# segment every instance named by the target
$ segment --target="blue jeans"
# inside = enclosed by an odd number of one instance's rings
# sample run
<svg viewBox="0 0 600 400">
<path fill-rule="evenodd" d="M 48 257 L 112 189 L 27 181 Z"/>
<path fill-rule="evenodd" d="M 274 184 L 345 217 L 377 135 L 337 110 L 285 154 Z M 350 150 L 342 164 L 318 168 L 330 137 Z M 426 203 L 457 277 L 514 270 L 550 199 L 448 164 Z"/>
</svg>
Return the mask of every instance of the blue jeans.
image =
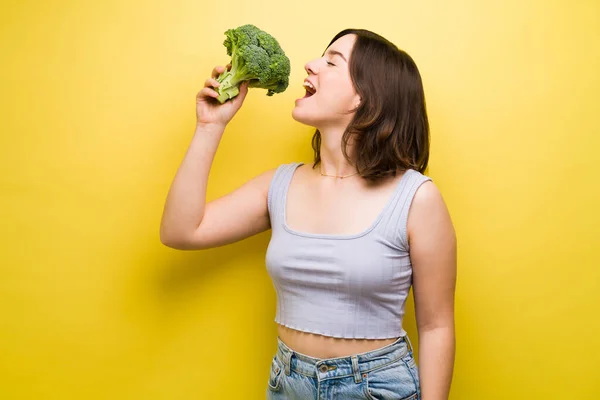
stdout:
<svg viewBox="0 0 600 400">
<path fill-rule="evenodd" d="M 409 339 L 405 336 L 400 338 L 390 345 L 368 352 L 345 357 L 322 359 L 315 358 L 295 352 L 288 347 L 278 337 L 278 349 L 272 361 L 267 391 L 267 399 L 274 400 L 284 399 L 289 400 L 328 400 L 332 399 L 349 400 L 355 399 L 368 400 L 420 400 L 420 389 L 418 371 Z"/>
</svg>

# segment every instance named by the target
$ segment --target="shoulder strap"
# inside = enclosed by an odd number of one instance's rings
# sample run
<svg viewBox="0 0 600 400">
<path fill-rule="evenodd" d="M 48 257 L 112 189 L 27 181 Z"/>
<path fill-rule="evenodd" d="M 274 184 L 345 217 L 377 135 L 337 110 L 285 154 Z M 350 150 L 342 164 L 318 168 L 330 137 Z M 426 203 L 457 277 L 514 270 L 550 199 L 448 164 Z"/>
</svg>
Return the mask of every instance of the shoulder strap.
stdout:
<svg viewBox="0 0 600 400">
<path fill-rule="evenodd" d="M 278 167 L 271 181 L 268 193 L 268 209 L 272 228 L 281 223 L 285 212 L 285 200 L 291 180 L 296 169 L 304 163 L 296 162 L 295 163 L 283 164 Z"/>
<path fill-rule="evenodd" d="M 426 176 L 415 170 L 409 169 L 405 173 L 400 182 L 393 201 L 393 205 L 388 211 L 388 215 L 383 216 L 391 223 L 386 224 L 386 230 L 397 240 L 395 240 L 404 250 L 409 251 L 409 246 L 407 232 L 407 223 L 410 208 L 415 195 L 420 186 L 424 183 L 432 180 L 430 177 Z"/>
</svg>

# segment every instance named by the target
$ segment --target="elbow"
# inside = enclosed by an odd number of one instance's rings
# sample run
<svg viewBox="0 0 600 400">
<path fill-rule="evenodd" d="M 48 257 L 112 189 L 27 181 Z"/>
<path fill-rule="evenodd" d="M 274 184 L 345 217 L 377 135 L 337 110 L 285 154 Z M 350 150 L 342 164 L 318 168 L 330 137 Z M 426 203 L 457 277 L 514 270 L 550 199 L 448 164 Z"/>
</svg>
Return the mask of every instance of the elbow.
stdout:
<svg viewBox="0 0 600 400">
<path fill-rule="evenodd" d="M 160 240 L 163 245 L 170 248 L 177 249 L 178 249 L 178 245 L 176 241 L 171 238 L 170 236 L 166 235 L 161 232 L 160 236 Z"/>
<path fill-rule="evenodd" d="M 174 238 L 161 236 L 160 239 L 161 243 L 165 246 L 176 250 L 190 250 L 192 249 L 186 241 L 180 240 Z"/>
<path fill-rule="evenodd" d="M 180 236 L 175 234 L 167 229 L 163 226 L 160 227 L 159 237 L 162 244 L 167 247 L 179 250 L 185 250 L 185 242 Z"/>
<path fill-rule="evenodd" d="M 167 247 L 178 250 L 203 250 L 210 247 L 198 242 L 198 240 L 193 238 L 194 234 L 188 235 L 182 233 L 169 231 L 163 228 L 161 228 L 159 236 L 162 244 Z"/>
<path fill-rule="evenodd" d="M 445 321 L 438 321 L 426 324 L 417 324 L 417 329 L 420 334 L 435 333 L 445 335 L 449 334 L 454 336 L 455 330 L 454 320 L 447 320 Z"/>
</svg>

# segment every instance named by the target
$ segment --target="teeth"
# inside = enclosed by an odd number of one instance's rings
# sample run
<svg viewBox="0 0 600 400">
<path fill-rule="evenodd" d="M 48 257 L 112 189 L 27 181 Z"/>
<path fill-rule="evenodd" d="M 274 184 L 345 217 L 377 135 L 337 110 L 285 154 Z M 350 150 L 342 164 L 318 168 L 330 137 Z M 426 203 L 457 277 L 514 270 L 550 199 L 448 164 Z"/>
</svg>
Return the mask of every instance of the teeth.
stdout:
<svg viewBox="0 0 600 400">
<path fill-rule="evenodd" d="M 316 92 L 316 90 L 314 86 L 309 82 L 308 81 L 304 81 L 303 86 L 309 89 L 313 92 Z"/>
</svg>

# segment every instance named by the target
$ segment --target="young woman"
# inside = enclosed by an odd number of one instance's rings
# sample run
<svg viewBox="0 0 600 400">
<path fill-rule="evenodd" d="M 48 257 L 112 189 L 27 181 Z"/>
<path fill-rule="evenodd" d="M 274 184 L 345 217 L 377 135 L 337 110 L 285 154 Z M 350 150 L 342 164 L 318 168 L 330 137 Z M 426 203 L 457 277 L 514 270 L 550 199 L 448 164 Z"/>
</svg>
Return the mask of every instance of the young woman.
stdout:
<svg viewBox="0 0 600 400">
<path fill-rule="evenodd" d="M 231 193 L 206 204 L 206 188 L 210 168 L 225 127 L 244 102 L 248 87 L 243 86 L 239 96 L 221 105 L 214 101 L 217 75 L 225 70 L 218 66 L 197 96 L 197 127 L 191 144 L 168 193 L 161 226 L 161 240 L 165 245 L 180 249 L 203 249 L 232 243 L 272 228 L 266 261 L 277 295 L 278 350 L 272 361 L 266 397 L 273 399 L 407 399 L 439 400 L 448 398 L 454 362 L 454 294 L 456 275 L 456 241 L 451 219 L 440 192 L 424 173 L 429 159 L 429 128 L 420 73 L 410 56 L 377 34 L 364 30 L 345 30 L 336 35 L 322 56 L 306 64 L 306 97 L 297 100 L 292 118 L 317 129 L 313 138 L 314 162 L 285 164 L 259 175 Z M 402 322 L 406 299 L 412 284 L 419 340 L 419 368 Z"/>
</svg>

